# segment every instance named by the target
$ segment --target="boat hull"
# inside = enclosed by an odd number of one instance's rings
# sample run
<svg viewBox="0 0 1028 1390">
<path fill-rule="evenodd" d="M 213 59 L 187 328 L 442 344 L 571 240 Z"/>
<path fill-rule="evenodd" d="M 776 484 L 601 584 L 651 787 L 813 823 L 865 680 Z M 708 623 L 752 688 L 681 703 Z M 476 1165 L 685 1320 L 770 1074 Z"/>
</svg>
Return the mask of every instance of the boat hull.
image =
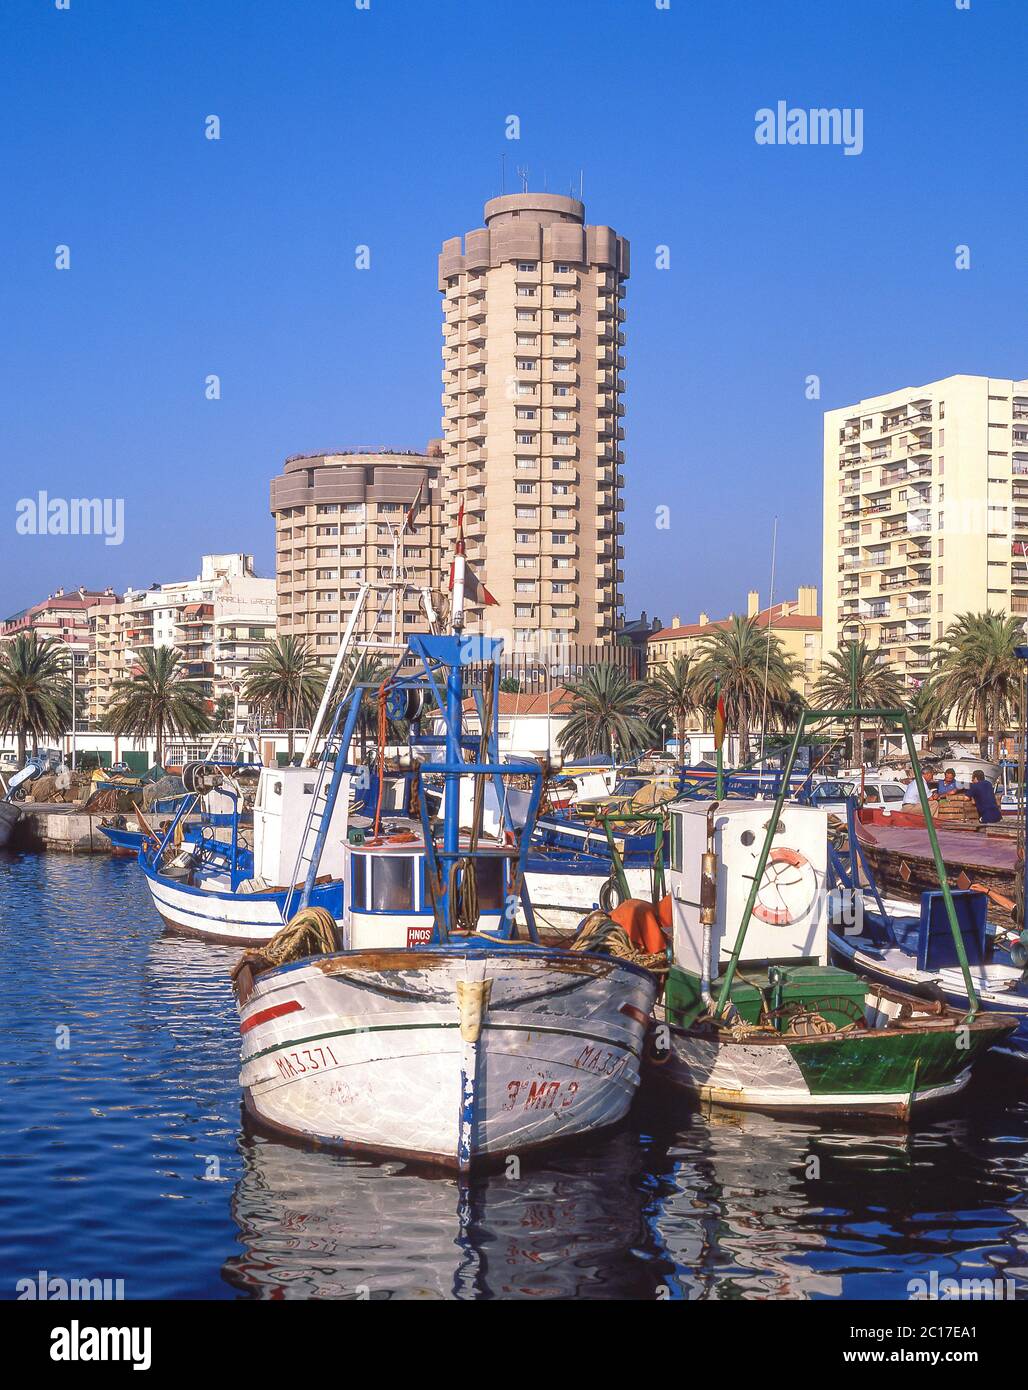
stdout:
<svg viewBox="0 0 1028 1390">
<path fill-rule="evenodd" d="M 947 987 L 946 978 L 957 972 L 918 972 L 912 961 L 907 968 L 891 969 L 887 964 L 861 949 L 860 944 L 830 931 L 829 942 L 832 963 L 853 973 L 870 983 L 903 990 L 923 999 L 943 997 L 948 1005 L 955 1010 L 965 1010 L 968 1006 L 966 989 Z M 987 980 L 981 980 L 979 972 L 972 971 L 981 1010 L 987 1013 L 1003 1013 L 1018 1018 L 1018 1026 L 1015 1032 L 995 1045 L 993 1049 L 997 1054 L 1013 1058 L 1020 1062 L 1028 1062 L 1028 996 L 1020 996 L 1006 990 L 992 997 Z"/>
<path fill-rule="evenodd" d="M 609 881 L 610 873 L 578 872 L 569 867 L 567 872 L 556 864 L 552 871 L 542 872 L 526 870 L 525 879 L 537 924 L 543 930 L 549 929 L 572 934 L 586 915 L 598 907 L 600 892 Z M 648 901 L 651 894 L 651 871 L 643 868 L 629 868 L 624 871 L 632 897 Z"/>
<path fill-rule="evenodd" d="M 957 1045 L 957 1018 L 948 1026 L 878 1027 L 812 1037 L 779 1036 L 766 1042 L 743 1038 L 720 1039 L 699 1028 L 670 1027 L 665 1051 L 653 1051 L 653 1059 L 664 1079 L 683 1088 L 704 1102 L 730 1108 L 751 1109 L 772 1113 L 793 1112 L 909 1119 L 914 1109 L 953 1098 L 969 1084 L 974 1064 L 987 1050 L 1012 1033 L 1012 1019 L 981 1017 L 968 1026 L 963 1045 Z"/>
<path fill-rule="evenodd" d="M 111 844 L 111 853 L 116 856 L 125 857 L 132 857 L 137 856 L 143 844 L 144 838 L 142 831 L 101 825 L 98 828 Z"/>
<path fill-rule="evenodd" d="M 7 847 L 10 841 L 21 814 L 20 810 L 10 802 L 0 802 L 0 849 Z"/>
<path fill-rule="evenodd" d="M 1016 896 L 1016 842 L 1006 835 L 993 838 L 979 831 L 946 829 L 938 831 L 938 840 L 951 886 L 964 888 L 975 884 L 991 891 L 990 920 L 1008 929 L 1014 926 L 1010 908 Z M 858 822 L 856 828 L 858 841 L 880 892 L 885 896 L 918 899 L 923 891 L 938 891 L 939 883 L 926 828 L 911 826 L 864 825 Z"/>
<path fill-rule="evenodd" d="M 283 926 L 287 892 L 246 894 L 211 891 L 192 887 L 154 872 L 150 865 L 140 862 L 156 910 L 169 931 L 215 944 L 248 947 L 266 945 Z M 342 918 L 342 891 L 339 883 L 316 886 L 311 897 L 311 906 L 325 906 L 339 924 Z"/>
<path fill-rule="evenodd" d="M 560 950 L 476 947 L 465 949 L 351 951 L 320 957 L 260 975 L 239 1009 L 242 1040 L 241 1081 L 247 1111 L 264 1127 L 327 1146 L 391 1153 L 456 1169 L 604 1128 L 624 1118 L 638 1086 L 640 1059 L 657 984 L 649 972 L 610 958 Z"/>
</svg>

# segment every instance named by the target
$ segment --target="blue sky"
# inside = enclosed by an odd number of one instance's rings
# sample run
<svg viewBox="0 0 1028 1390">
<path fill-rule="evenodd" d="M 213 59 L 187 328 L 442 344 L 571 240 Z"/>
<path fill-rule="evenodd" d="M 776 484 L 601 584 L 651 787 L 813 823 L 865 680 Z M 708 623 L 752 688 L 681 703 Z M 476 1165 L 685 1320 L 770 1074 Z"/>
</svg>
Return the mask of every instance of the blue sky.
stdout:
<svg viewBox="0 0 1028 1390">
<path fill-rule="evenodd" d="M 1028 376 L 1026 235 L 1028 231 L 1028 5 L 1019 0 L 809 0 L 784 3 L 624 0 L 375 0 L 365 12 L 347 0 L 69 0 L 3 0 L 0 23 L 4 59 L 0 300 L 0 607 L 6 615 L 58 587 L 145 584 L 197 574 L 201 552 L 246 549 L 274 573 L 268 482 L 288 453 L 354 445 L 416 447 L 440 432 L 440 318 L 435 259 L 442 239 L 480 224 L 482 203 L 526 165 L 532 187 L 563 193 L 583 169 L 588 220 L 612 225 L 632 242 L 626 350 L 626 607 L 688 618 L 742 606 L 748 586 L 768 590 L 772 517 L 779 516 L 778 596 L 820 579 L 821 411 L 870 394 L 959 372 Z M 54 496 L 124 497 L 125 541 L 15 534 L 16 501 L 42 487 Z M 790 106 L 863 108 L 864 151 L 856 158 L 837 147 L 763 147 L 754 142 L 755 112 L 784 99 Z M 371 246 L 371 270 L 354 269 L 355 245 Z M 71 270 L 53 268 L 57 244 L 71 247 Z M 221 377 L 222 399 L 204 399 L 207 374 Z M 208 114 L 221 118 L 221 141 L 203 138 Z M 503 138 L 508 114 L 520 116 L 521 141 Z M 971 269 L 954 268 L 956 245 L 971 247 Z M 670 247 L 670 270 L 655 269 L 656 246 Z M 808 375 L 821 378 L 821 400 L 805 398 Z M 670 529 L 654 525 L 660 505 L 671 507 Z"/>
</svg>

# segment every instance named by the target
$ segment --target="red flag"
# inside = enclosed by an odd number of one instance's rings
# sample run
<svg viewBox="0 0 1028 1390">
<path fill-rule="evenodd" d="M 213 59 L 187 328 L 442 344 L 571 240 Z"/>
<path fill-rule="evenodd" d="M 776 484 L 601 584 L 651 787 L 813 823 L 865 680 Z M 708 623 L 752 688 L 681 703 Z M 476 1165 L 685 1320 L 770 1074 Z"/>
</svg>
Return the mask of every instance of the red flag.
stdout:
<svg viewBox="0 0 1028 1390">
<path fill-rule="evenodd" d="M 472 604 L 493 605 L 499 602 L 479 579 L 469 565 L 465 561 L 465 596 Z"/>
<path fill-rule="evenodd" d="M 408 528 L 412 525 L 417 512 L 420 509 L 422 493 L 424 488 L 424 480 L 423 478 L 415 497 L 410 507 L 405 515 L 402 527 L 400 532 L 406 532 Z"/>
<path fill-rule="evenodd" d="M 465 598 L 471 603 L 485 606 L 499 604 L 497 600 L 477 577 L 469 564 L 465 561 L 464 573 L 465 571 L 464 586 Z M 463 531 L 464 517 L 464 504 L 462 499 L 459 509 L 457 523 L 457 537 L 455 545 L 455 555 L 465 556 L 465 544 Z M 454 562 L 451 560 L 449 588 L 452 593 L 454 580 Z"/>
</svg>

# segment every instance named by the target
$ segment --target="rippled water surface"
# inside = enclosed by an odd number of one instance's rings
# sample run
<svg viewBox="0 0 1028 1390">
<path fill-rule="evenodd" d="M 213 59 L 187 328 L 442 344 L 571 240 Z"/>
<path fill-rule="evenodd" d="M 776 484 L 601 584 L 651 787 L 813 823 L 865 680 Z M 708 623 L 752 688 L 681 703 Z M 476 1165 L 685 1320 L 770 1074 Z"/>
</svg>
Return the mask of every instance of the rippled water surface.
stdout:
<svg viewBox="0 0 1028 1390">
<path fill-rule="evenodd" d="M 122 1279 L 131 1297 L 627 1297 L 632 1298 L 907 1297 L 907 1281 L 934 1269 L 940 1277 L 1009 1277 L 1028 1286 L 1025 1179 L 1028 1168 L 1028 1083 L 996 1070 L 958 1113 L 912 1132 L 856 1134 L 753 1117 L 672 1113 L 655 1097 L 620 1132 L 525 1162 L 520 1179 L 488 1174 L 462 1190 L 453 1179 L 416 1172 L 405 1165 L 310 1152 L 248 1133 L 241 1123 L 237 1085 L 238 1036 L 227 971 L 237 953 L 164 936 L 133 861 L 0 854 L 0 1297 L 14 1298 L 18 1280 L 37 1276 Z"/>
</svg>

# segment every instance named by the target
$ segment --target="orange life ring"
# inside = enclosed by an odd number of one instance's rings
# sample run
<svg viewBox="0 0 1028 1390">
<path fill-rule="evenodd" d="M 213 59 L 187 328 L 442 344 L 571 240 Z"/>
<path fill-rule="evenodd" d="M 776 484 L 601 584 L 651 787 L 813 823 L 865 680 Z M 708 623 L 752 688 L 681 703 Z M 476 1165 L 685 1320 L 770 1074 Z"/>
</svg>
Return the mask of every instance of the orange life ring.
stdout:
<svg viewBox="0 0 1028 1390">
<path fill-rule="evenodd" d="M 792 925 L 795 920 L 787 908 L 768 908 L 757 902 L 753 909 L 752 916 L 769 925 Z M 776 847 L 769 853 L 767 864 L 784 864 L 799 868 L 809 865 L 809 861 L 798 851 L 785 847 Z"/>
</svg>

